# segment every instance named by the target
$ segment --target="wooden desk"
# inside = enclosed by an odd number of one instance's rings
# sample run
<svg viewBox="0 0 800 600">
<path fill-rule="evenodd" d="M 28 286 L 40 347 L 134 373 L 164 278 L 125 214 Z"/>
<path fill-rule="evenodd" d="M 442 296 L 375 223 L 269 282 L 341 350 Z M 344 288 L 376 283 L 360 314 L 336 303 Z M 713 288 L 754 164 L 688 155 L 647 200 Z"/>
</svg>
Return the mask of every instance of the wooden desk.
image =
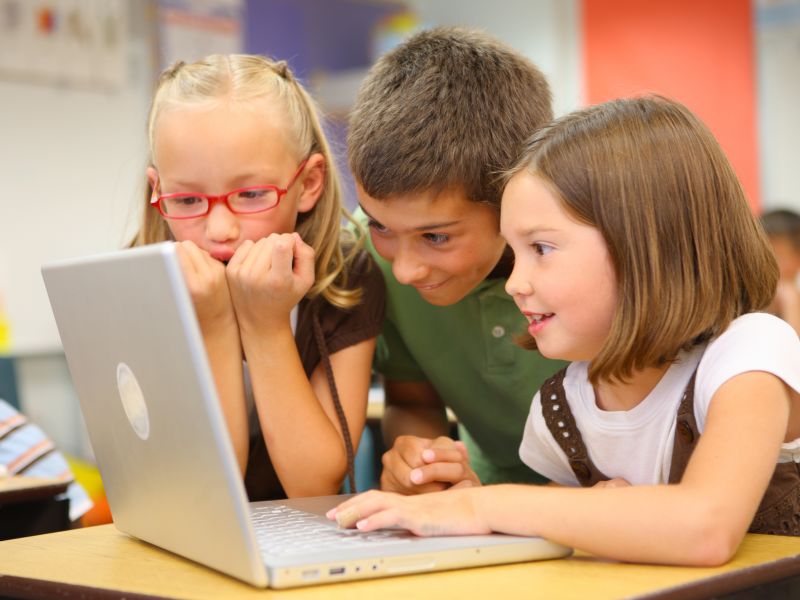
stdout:
<svg viewBox="0 0 800 600">
<path fill-rule="evenodd" d="M 101 526 L 0 542 L 0 596 L 32 598 L 76 597 L 87 598 L 141 598 L 154 596 L 172 598 L 268 598 L 301 600 L 312 598 L 385 600 L 424 597 L 440 599 L 537 597 L 551 599 L 598 599 L 643 596 L 650 598 L 702 598 L 800 574 L 800 538 L 757 535 L 748 535 L 734 559 L 727 565 L 714 569 L 651 566 L 617 563 L 579 554 L 568 559 L 406 576 L 279 591 L 259 590 L 119 533 L 112 525 Z"/>
</svg>

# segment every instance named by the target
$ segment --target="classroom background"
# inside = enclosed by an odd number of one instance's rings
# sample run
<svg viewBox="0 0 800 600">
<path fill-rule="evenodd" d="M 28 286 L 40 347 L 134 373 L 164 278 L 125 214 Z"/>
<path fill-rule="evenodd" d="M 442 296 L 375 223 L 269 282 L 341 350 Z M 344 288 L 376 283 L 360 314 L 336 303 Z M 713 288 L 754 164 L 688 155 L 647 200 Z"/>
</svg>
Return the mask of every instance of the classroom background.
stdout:
<svg viewBox="0 0 800 600">
<path fill-rule="evenodd" d="M 56 259 L 111 250 L 125 246 L 142 210 L 147 149 L 144 123 L 157 72 L 176 59 L 192 60 L 217 51 L 259 53 L 286 60 L 315 96 L 327 117 L 327 130 L 347 174 L 344 145 L 347 115 L 362 77 L 377 57 L 420 28 L 438 25 L 458 25 L 482 28 L 531 58 L 545 72 L 553 91 L 556 114 L 619 96 L 658 92 L 687 104 L 708 124 L 732 160 L 755 212 L 778 207 L 800 211 L 800 15 L 800 0 L 521 0 L 115 0 L 0 0 L 0 242 L 0 396 L 17 405 L 52 437 L 66 454 L 91 463 L 92 455 L 39 270 L 42 263 Z M 352 181 L 346 177 L 347 200 L 353 207 Z"/>
</svg>

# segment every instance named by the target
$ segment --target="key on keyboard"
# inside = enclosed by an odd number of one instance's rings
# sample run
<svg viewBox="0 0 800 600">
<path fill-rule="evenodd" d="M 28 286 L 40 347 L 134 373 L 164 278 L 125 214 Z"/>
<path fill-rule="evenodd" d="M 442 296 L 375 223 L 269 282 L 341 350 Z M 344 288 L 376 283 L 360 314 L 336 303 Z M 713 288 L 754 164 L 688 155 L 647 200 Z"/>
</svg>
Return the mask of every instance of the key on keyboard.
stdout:
<svg viewBox="0 0 800 600">
<path fill-rule="evenodd" d="M 387 544 L 409 543 L 413 537 L 410 533 L 397 531 L 381 531 L 365 533 L 360 531 L 339 529 L 334 523 L 321 516 L 283 506 L 271 506 L 251 508 L 251 519 L 262 554 L 275 556 L 296 555 L 330 550 L 373 547 L 376 543 Z"/>
</svg>

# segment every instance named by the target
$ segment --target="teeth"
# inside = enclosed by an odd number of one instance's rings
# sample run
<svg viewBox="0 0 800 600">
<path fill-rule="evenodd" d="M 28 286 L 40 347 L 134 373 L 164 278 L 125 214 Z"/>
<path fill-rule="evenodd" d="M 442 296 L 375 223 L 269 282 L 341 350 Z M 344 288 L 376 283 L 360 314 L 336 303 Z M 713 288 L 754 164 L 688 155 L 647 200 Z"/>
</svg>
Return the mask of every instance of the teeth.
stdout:
<svg viewBox="0 0 800 600">
<path fill-rule="evenodd" d="M 533 314 L 532 319 L 535 323 L 540 323 L 543 318 L 543 315 L 534 315 Z"/>
</svg>

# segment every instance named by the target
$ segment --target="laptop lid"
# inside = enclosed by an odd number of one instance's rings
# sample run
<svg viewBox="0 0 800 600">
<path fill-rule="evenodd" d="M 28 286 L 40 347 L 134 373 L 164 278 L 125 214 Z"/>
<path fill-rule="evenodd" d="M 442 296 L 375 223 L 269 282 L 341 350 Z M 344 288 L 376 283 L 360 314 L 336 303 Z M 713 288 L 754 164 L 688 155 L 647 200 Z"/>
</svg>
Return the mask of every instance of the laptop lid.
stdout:
<svg viewBox="0 0 800 600">
<path fill-rule="evenodd" d="M 217 396 L 192 302 L 183 278 L 173 243 L 165 243 L 48 264 L 41 270 L 116 527 L 126 533 L 256 585 L 265 586 L 268 579 L 249 520 L 249 506 Z"/>
</svg>

